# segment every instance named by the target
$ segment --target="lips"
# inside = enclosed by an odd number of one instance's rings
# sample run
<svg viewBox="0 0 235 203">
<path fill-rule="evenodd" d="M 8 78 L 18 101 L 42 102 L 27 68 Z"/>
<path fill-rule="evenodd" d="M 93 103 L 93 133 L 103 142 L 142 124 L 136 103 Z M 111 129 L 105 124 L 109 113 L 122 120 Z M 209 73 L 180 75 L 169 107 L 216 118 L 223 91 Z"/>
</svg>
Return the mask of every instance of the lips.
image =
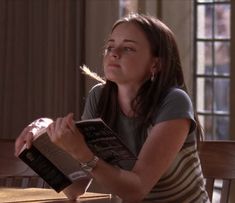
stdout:
<svg viewBox="0 0 235 203">
<path fill-rule="evenodd" d="M 108 67 L 120 68 L 121 66 L 118 64 L 111 63 L 113 64 L 108 64 Z"/>
</svg>

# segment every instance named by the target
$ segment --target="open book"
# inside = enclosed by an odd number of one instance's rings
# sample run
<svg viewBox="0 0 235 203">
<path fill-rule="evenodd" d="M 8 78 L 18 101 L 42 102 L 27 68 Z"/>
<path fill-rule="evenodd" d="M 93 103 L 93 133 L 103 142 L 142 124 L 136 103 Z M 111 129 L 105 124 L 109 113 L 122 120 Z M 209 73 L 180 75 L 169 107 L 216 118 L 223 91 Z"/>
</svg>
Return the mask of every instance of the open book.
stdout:
<svg viewBox="0 0 235 203">
<path fill-rule="evenodd" d="M 34 137 L 34 140 L 30 149 L 24 147 L 18 157 L 22 160 L 31 168 L 42 178 L 46 181 L 48 185 L 52 187 L 55 191 L 59 192 L 74 182 L 80 179 L 89 178 L 89 174 L 82 169 L 79 162 L 73 158 L 73 157 L 51 142 L 46 132 L 46 126 L 37 132 Z M 124 164 L 128 163 L 129 165 L 133 165 L 136 160 L 136 156 L 128 148 L 122 141 L 117 134 L 113 131 L 99 118 L 87 120 L 79 121 L 75 123 L 80 132 L 83 134 L 87 144 L 94 154 L 105 161 L 113 165 L 117 165 L 121 167 Z"/>
</svg>

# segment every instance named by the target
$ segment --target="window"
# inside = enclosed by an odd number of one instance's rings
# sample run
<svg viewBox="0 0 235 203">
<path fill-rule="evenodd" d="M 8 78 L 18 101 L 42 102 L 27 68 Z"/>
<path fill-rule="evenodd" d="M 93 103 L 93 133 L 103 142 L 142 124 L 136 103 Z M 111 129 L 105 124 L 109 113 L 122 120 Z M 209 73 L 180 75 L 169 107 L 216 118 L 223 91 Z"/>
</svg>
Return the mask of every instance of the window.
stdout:
<svg viewBox="0 0 235 203">
<path fill-rule="evenodd" d="M 120 18 L 122 16 L 128 15 L 126 14 L 133 12 L 137 12 L 138 4 L 138 0 L 119 0 L 119 14 Z"/>
<path fill-rule="evenodd" d="M 205 133 L 205 139 L 209 140 L 222 139 L 229 139 L 230 108 L 229 110 L 230 102 L 230 63 L 231 65 L 230 56 L 230 47 L 231 39 L 230 32 L 231 26 L 230 22 L 231 8 L 231 4 L 230 0 L 194 0 L 195 14 L 195 34 L 194 38 L 195 44 L 194 58 L 195 58 L 194 74 L 195 102 L 200 121 Z"/>
</svg>

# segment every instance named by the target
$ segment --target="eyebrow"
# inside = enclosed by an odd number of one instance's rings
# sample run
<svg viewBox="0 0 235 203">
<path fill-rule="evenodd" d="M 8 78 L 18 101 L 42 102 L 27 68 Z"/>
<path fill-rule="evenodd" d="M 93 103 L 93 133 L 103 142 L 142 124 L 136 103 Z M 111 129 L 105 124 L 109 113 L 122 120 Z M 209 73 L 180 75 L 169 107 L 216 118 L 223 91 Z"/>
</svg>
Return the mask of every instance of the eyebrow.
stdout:
<svg viewBox="0 0 235 203">
<path fill-rule="evenodd" d="M 126 39 L 124 39 L 124 42 L 126 42 L 138 44 L 138 42 L 134 40 Z M 112 39 L 110 39 L 106 42 L 114 42 L 116 40 Z"/>
</svg>

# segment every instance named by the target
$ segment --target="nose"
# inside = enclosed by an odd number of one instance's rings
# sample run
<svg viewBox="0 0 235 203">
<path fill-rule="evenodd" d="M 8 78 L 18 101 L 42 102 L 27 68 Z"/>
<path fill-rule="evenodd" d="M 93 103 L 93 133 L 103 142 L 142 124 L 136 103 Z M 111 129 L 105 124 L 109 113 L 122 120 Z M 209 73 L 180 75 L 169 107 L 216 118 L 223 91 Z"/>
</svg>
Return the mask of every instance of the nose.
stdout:
<svg viewBox="0 0 235 203">
<path fill-rule="evenodd" d="M 111 51 L 110 52 L 110 56 L 114 57 L 115 58 L 120 58 L 120 51 L 118 47 L 114 48 L 113 47 Z"/>
</svg>

